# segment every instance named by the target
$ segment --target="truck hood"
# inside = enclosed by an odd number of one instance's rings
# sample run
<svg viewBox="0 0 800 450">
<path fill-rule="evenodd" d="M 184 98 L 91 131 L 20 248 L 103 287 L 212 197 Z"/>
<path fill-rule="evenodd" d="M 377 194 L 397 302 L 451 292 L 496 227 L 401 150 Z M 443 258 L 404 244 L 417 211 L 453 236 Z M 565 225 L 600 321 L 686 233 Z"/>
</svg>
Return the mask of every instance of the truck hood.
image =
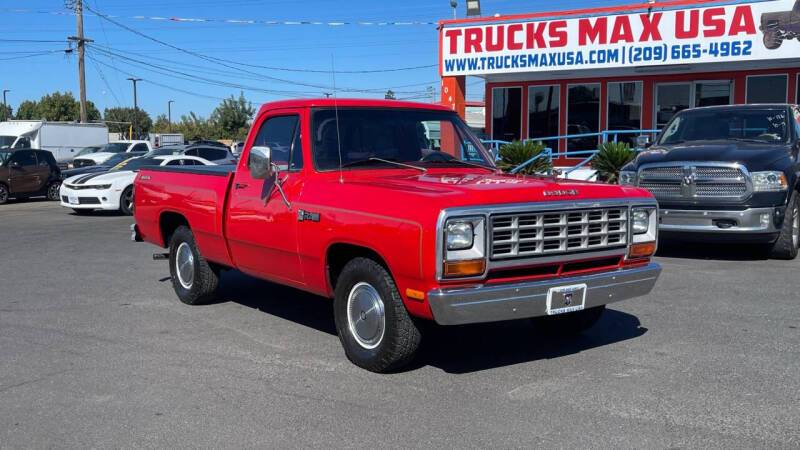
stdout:
<svg viewBox="0 0 800 450">
<path fill-rule="evenodd" d="M 421 215 L 431 218 L 436 218 L 441 210 L 450 208 L 566 201 L 574 202 L 609 199 L 640 198 L 651 199 L 652 195 L 645 190 L 634 187 L 540 177 L 473 171 L 437 169 L 422 173 L 416 173 L 406 170 L 368 171 L 371 173 L 344 173 L 344 183 L 339 182 L 338 177 L 331 177 L 319 183 L 306 183 L 303 189 L 305 198 L 315 198 L 315 203 L 334 206 L 338 208 L 418 221 Z"/>
<path fill-rule="evenodd" d="M 787 145 L 774 145 L 740 141 L 729 141 L 702 141 L 690 142 L 669 146 L 655 146 L 639 154 L 633 164 L 637 168 L 643 164 L 681 162 L 733 162 L 742 164 L 747 167 L 749 171 L 774 170 L 776 163 L 782 159 L 789 159 L 791 155 L 791 148 Z"/>
</svg>

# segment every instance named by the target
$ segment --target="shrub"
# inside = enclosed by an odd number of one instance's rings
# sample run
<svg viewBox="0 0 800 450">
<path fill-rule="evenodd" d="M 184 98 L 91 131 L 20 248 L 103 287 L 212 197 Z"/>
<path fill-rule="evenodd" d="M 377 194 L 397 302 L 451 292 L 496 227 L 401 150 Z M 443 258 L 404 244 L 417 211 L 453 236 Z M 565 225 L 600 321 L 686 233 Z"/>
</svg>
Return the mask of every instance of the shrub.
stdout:
<svg viewBox="0 0 800 450">
<path fill-rule="evenodd" d="M 607 142 L 599 145 L 599 151 L 593 159 L 591 165 L 598 173 L 598 180 L 611 183 L 616 183 L 621 169 L 627 164 L 635 158 L 635 153 L 626 142 Z"/>
<path fill-rule="evenodd" d="M 500 159 L 497 166 L 504 171 L 508 172 L 534 157 L 543 153 L 545 148 L 541 142 L 526 141 L 528 142 L 514 141 L 501 147 L 499 153 Z M 542 156 L 519 172 L 523 174 L 546 173 L 552 170 L 552 161 L 547 156 Z"/>
</svg>

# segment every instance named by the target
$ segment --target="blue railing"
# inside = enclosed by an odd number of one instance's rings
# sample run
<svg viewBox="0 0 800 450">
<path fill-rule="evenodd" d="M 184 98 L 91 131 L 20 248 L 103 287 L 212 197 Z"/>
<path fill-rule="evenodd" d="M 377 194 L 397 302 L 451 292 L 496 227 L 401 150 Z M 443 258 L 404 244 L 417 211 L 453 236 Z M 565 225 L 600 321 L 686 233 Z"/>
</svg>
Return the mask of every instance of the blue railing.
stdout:
<svg viewBox="0 0 800 450">
<path fill-rule="evenodd" d="M 620 135 L 651 136 L 651 141 L 661 130 L 655 129 L 644 129 L 640 130 L 607 130 L 600 132 L 544 137 L 527 139 L 523 142 L 535 141 L 540 142 L 556 141 L 586 138 L 597 138 L 600 142 L 605 143 L 610 141 L 618 142 Z M 597 148 L 589 150 L 575 150 L 555 151 L 546 147 L 542 153 L 520 165 L 511 172 L 516 173 L 535 161 L 546 156 L 551 162 L 556 158 L 584 158 L 580 163 L 566 171 L 565 176 L 589 164 L 599 151 Z M 507 141 L 497 140 L 484 140 L 482 142 L 492 154 L 497 161 L 499 158 L 499 151 L 502 146 L 511 143 Z M 641 149 L 635 147 L 634 151 L 640 151 Z"/>
</svg>

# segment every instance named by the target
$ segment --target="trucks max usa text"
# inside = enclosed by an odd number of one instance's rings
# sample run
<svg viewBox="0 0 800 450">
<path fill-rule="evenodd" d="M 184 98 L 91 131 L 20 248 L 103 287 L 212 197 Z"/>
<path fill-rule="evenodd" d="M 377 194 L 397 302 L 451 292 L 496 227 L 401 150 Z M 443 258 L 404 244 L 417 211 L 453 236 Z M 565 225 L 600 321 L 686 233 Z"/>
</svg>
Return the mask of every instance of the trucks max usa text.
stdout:
<svg viewBox="0 0 800 450">
<path fill-rule="evenodd" d="M 640 188 L 500 173 L 486 150 L 455 112 L 440 106 L 395 101 L 325 99 L 277 102 L 264 105 L 257 115 L 237 166 L 148 167 L 141 170 L 135 183 L 135 223 L 132 236 L 167 249 L 173 289 L 185 304 L 214 301 L 221 271 L 231 269 L 333 299 L 336 328 L 347 357 L 358 366 L 377 372 L 397 370 L 410 361 L 420 346 L 425 320 L 445 326 L 529 318 L 539 329 L 575 334 L 595 324 L 609 303 L 645 295 L 651 291 L 662 269 L 651 260 L 657 241 L 657 203 L 650 193 Z"/>
</svg>

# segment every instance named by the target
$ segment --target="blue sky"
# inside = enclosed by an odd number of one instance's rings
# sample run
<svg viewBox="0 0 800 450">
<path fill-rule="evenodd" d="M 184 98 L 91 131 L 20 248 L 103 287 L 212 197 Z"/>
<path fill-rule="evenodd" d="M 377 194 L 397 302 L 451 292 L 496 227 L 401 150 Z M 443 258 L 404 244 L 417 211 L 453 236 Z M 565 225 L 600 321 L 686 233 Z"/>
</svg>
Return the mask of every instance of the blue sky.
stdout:
<svg viewBox="0 0 800 450">
<path fill-rule="evenodd" d="M 135 16 L 288 21 L 434 22 L 453 16 L 448 0 L 402 0 L 397 2 L 357 0 L 83 0 L 90 8 L 150 37 L 207 57 L 202 59 L 143 38 L 87 12 L 85 20 L 85 36 L 94 39 L 97 48 L 87 50 L 87 96 L 100 108 L 132 105 L 132 88 L 128 76 L 143 78 L 138 90 L 139 105 L 154 117 L 166 112 L 167 100 L 173 100 L 173 119 L 192 111 L 206 117 L 224 96 L 237 95 L 241 89 L 229 84 L 245 86 L 244 95 L 256 105 L 274 99 L 301 96 L 322 96 L 333 83 L 330 73 L 286 72 L 253 67 L 236 68 L 234 63 L 208 61 L 217 58 L 258 66 L 330 71 L 332 58 L 338 72 L 426 66 L 437 64 L 437 33 L 435 25 L 374 26 L 280 25 L 182 22 L 134 19 Z M 77 96 L 77 57 L 54 53 L 28 57 L 33 52 L 55 52 L 66 47 L 65 37 L 75 34 L 75 17 L 68 14 L 63 0 L 0 0 L 0 15 L 3 23 L 0 43 L 0 89 L 12 89 L 7 98 L 14 109 L 24 99 L 37 99 L 49 91 L 71 91 Z M 382 97 L 386 89 L 393 89 L 399 98 L 429 100 L 428 87 L 439 87 L 436 67 L 395 72 L 360 74 L 337 73 L 337 87 L 372 91 L 360 93 L 340 92 L 339 96 Z M 559 10 L 632 3 L 624 0 L 564 0 L 558 1 L 482 0 L 483 15 Z M 482 100 L 483 91 L 480 79 L 468 79 L 469 99 Z M 466 0 L 459 0 L 458 15 L 464 16 Z M 36 40 L 65 42 L 13 42 L 9 40 Z M 197 77 L 208 79 L 205 83 L 195 82 Z M 222 81 L 229 86 L 208 85 Z M 273 81 L 274 77 L 295 83 Z"/>
</svg>

